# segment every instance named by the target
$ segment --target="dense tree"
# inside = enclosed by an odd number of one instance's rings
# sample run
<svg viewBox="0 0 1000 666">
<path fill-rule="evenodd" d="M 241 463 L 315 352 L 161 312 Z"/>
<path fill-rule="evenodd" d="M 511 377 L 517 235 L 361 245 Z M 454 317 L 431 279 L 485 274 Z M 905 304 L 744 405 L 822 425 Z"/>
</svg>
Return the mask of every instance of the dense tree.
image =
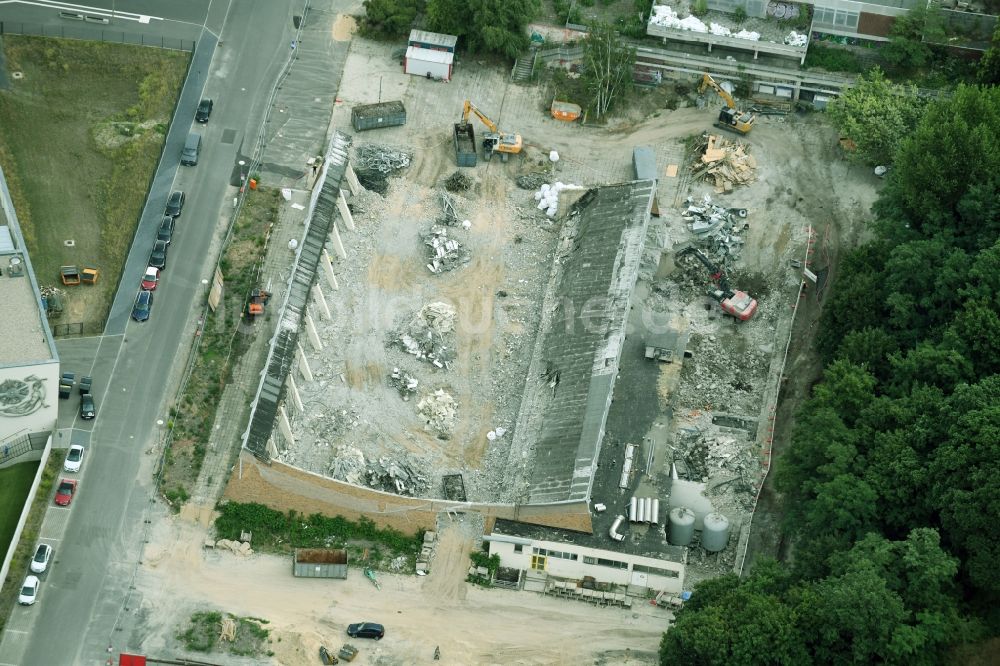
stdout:
<svg viewBox="0 0 1000 666">
<path fill-rule="evenodd" d="M 893 84 L 877 66 L 860 77 L 856 84 L 830 103 L 827 113 L 842 135 L 851 138 L 857 149 L 851 153 L 852 157 L 867 164 L 891 164 L 899 145 L 917 123 L 924 108 L 924 103 L 912 85 Z"/>
<path fill-rule="evenodd" d="M 491 53 L 514 59 L 528 46 L 527 25 L 539 11 L 540 4 L 538 0 L 427 0 L 427 20 L 431 30 L 461 36 L 471 52 Z"/>
<path fill-rule="evenodd" d="M 879 380 L 887 379 L 890 368 L 890 356 L 898 350 L 898 343 L 895 338 L 882 327 L 868 326 L 862 329 L 851 331 L 844 336 L 836 353 L 836 358 L 845 360 L 866 370 Z"/>
<path fill-rule="evenodd" d="M 821 317 L 821 327 L 816 340 L 818 348 L 826 360 L 832 360 L 844 336 L 853 331 L 879 325 L 885 318 L 884 264 L 888 257 L 889 247 L 878 243 L 871 243 L 845 254 L 836 273 L 836 287 L 827 298 Z"/>
<path fill-rule="evenodd" d="M 955 247 L 971 252 L 993 245 L 1000 234 L 1000 217 L 997 213 L 1000 153 L 995 147 L 1000 144 L 1000 87 L 959 86 L 951 98 L 935 101 L 928 106 L 919 124 L 897 151 L 894 170 L 890 172 L 882 195 L 875 205 L 875 213 L 888 225 L 905 225 L 928 238 L 940 236 L 954 240 Z"/>
<path fill-rule="evenodd" d="M 631 87 L 636 53 L 635 48 L 622 40 L 614 28 L 606 23 L 596 23 L 590 26 L 589 31 L 583 43 L 584 53 L 583 78 L 592 97 L 591 105 L 597 118 L 601 118 L 608 113 L 625 92 Z"/>
<path fill-rule="evenodd" d="M 1000 22 L 998 22 L 995 27 L 991 41 L 990 48 L 985 52 L 980 60 L 977 75 L 979 83 L 986 85 L 1000 85 Z"/>
<path fill-rule="evenodd" d="M 890 40 L 880 51 L 888 62 L 905 69 L 918 69 L 927 65 L 933 54 L 931 43 L 942 43 L 945 39 L 944 21 L 942 17 L 939 3 L 931 2 L 926 5 L 918 4 L 902 15 L 895 17 L 890 33 Z"/>
<path fill-rule="evenodd" d="M 362 27 L 363 34 L 373 36 L 400 37 L 408 34 L 418 13 L 423 10 L 423 0 L 364 0 L 363 6 L 366 12 Z"/>
</svg>

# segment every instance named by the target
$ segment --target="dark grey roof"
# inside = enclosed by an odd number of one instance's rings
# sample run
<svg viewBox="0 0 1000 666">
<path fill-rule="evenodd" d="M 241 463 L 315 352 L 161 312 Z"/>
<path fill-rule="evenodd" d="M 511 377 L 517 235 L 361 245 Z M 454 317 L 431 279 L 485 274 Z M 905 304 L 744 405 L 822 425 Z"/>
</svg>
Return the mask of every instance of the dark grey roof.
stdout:
<svg viewBox="0 0 1000 666">
<path fill-rule="evenodd" d="M 322 174 L 323 186 L 314 195 L 307 218 L 307 231 L 297 257 L 275 335 L 271 343 L 265 368 L 253 406 L 248 429 L 244 435 L 244 446 L 260 460 L 268 461 L 270 456 L 267 445 L 273 429 L 278 407 L 283 397 L 286 379 L 294 361 L 299 333 L 322 251 L 336 214 L 336 203 L 348 163 L 349 136 L 337 131 L 332 138 Z"/>
<path fill-rule="evenodd" d="M 529 504 L 584 500 L 588 498 L 619 363 L 627 316 L 642 254 L 654 188 L 653 182 L 647 180 L 590 189 L 574 206 L 564 228 L 543 308 L 543 319 L 526 382 L 513 448 L 533 451 L 527 492 Z"/>
<path fill-rule="evenodd" d="M 608 535 L 606 530 L 592 534 L 583 532 L 540 526 L 503 519 L 496 519 L 492 533 L 545 541 L 567 543 L 579 546 L 660 559 L 687 564 L 687 549 L 667 542 L 662 529 L 656 528 L 646 530 L 644 538 L 637 540 L 628 537 L 622 542 L 613 541 Z"/>
</svg>

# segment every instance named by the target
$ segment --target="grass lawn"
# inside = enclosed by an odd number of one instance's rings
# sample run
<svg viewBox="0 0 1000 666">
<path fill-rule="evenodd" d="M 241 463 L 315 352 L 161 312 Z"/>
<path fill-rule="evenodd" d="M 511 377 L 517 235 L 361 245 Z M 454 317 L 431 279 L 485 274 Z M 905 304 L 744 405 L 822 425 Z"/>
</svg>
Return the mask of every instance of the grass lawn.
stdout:
<svg viewBox="0 0 1000 666">
<path fill-rule="evenodd" d="M 100 333 L 139 218 L 188 63 L 188 53 L 107 43 L 14 36 L 5 36 L 3 42 L 8 72 L 22 71 L 23 78 L 10 80 L 10 89 L 0 91 L 0 157 L 40 285 L 58 285 L 60 265 L 94 265 L 102 271 L 98 286 L 67 287 L 65 312 L 54 324 L 84 322 L 84 333 Z"/>
<path fill-rule="evenodd" d="M 33 461 L 19 464 L 0 470 L 0 552 L 5 554 L 12 538 L 26 498 L 38 466 L 38 461 Z"/>
</svg>

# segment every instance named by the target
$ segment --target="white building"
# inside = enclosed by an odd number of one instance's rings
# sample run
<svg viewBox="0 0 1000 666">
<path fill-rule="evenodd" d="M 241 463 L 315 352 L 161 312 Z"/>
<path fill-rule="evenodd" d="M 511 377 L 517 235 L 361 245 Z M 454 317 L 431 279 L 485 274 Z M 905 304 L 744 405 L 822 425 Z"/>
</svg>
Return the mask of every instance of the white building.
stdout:
<svg viewBox="0 0 1000 666">
<path fill-rule="evenodd" d="M 41 305 L 41 296 L 22 237 L 3 175 L 0 170 L 0 466 L 14 462 L 33 449 L 39 451 L 56 427 L 58 411 L 59 362 L 51 332 Z"/>
<path fill-rule="evenodd" d="M 632 597 L 654 596 L 658 592 L 679 596 L 683 590 L 686 558 L 686 549 L 665 544 L 659 553 L 643 555 L 599 547 L 594 536 L 534 527 L 499 519 L 491 534 L 483 537 L 488 543 L 490 555 L 499 555 L 501 568 L 520 571 L 518 585 L 529 591 L 545 591 L 554 583 L 572 583 L 573 587 L 602 588 L 623 592 Z M 549 534 L 573 541 L 552 541 L 543 538 Z M 541 538 L 525 535 L 538 529 Z M 586 543 L 593 540 L 593 546 Z"/>
</svg>

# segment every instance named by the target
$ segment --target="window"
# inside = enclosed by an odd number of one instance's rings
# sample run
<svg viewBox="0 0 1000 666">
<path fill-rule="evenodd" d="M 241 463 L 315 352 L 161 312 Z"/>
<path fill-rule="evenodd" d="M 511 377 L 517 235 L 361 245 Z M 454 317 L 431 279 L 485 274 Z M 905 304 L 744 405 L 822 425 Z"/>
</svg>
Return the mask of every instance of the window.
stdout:
<svg viewBox="0 0 1000 666">
<path fill-rule="evenodd" d="M 599 558 L 597 560 L 597 564 L 601 566 L 605 566 L 618 569 L 628 569 L 628 563 L 618 561 Z"/>
<path fill-rule="evenodd" d="M 531 562 L 531 568 L 536 570 L 543 571 L 546 569 L 546 560 L 547 558 L 543 555 L 532 555 Z"/>
<path fill-rule="evenodd" d="M 679 578 L 679 572 L 669 569 L 640 565 L 634 565 L 632 571 L 672 578 Z"/>
<path fill-rule="evenodd" d="M 514 544 L 513 548 L 513 552 L 516 553 L 522 553 L 523 551 L 523 545 L 521 544 Z"/>
<path fill-rule="evenodd" d="M 592 565 L 596 564 L 596 558 L 587 556 L 583 556 L 583 563 L 585 564 Z"/>
<path fill-rule="evenodd" d="M 548 550 L 543 548 L 533 548 L 533 552 L 537 555 L 541 555 L 554 558 L 570 560 L 573 561 L 577 561 L 578 555 L 574 553 L 570 553 L 557 551 Z"/>
<path fill-rule="evenodd" d="M 814 11 L 814 19 L 817 24 L 844 28 L 857 29 L 859 18 L 859 13 L 815 6 Z"/>
</svg>

